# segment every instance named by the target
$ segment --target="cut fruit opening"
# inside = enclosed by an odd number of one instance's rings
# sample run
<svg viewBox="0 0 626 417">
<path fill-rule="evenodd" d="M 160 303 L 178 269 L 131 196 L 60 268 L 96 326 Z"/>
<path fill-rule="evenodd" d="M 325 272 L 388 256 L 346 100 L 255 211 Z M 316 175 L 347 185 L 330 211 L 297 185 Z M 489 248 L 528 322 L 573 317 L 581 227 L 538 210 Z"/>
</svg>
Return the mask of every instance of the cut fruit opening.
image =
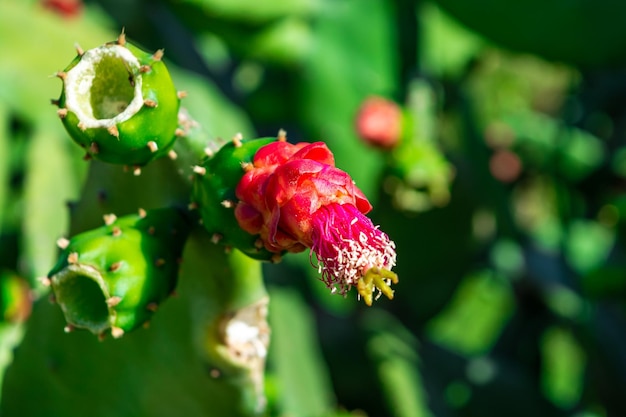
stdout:
<svg viewBox="0 0 626 417">
<path fill-rule="evenodd" d="M 70 265 L 52 278 L 52 283 L 56 300 L 63 310 L 67 323 L 77 328 L 87 329 L 94 333 L 98 334 L 111 327 L 111 313 L 106 303 L 110 295 L 105 293 L 101 285 L 102 278 L 97 270 L 85 265 Z"/>
<path fill-rule="evenodd" d="M 108 119 L 113 118 L 127 109 L 134 97 L 135 76 L 126 62 L 116 57 L 106 55 L 95 65 L 95 76 L 90 91 L 90 99 L 93 116 L 97 119 Z M 126 82 L 122 81 L 126 78 Z"/>
<path fill-rule="evenodd" d="M 109 128 L 129 119 L 140 110 L 143 104 L 142 90 L 142 79 L 139 60 L 124 46 L 110 44 L 86 51 L 78 63 L 68 71 L 64 80 L 65 102 L 66 108 L 77 116 L 81 125 L 87 128 Z"/>
</svg>

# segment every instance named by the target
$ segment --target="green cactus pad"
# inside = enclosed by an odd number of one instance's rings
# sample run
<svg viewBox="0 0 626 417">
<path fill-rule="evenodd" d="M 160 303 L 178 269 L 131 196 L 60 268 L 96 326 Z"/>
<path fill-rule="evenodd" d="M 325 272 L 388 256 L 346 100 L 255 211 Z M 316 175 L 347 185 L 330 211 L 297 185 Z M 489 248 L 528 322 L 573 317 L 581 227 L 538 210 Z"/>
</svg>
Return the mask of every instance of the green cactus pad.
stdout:
<svg viewBox="0 0 626 417">
<path fill-rule="evenodd" d="M 176 284 L 179 262 L 183 247 L 189 232 L 189 224 L 177 209 L 156 209 L 142 214 L 125 216 L 119 219 L 109 218 L 106 225 L 80 234 L 72 238 L 62 252 L 56 266 L 50 272 L 48 276 L 57 302 L 63 310 L 69 329 L 76 328 L 87 329 L 96 334 L 103 335 L 110 331 L 114 337 L 118 337 L 148 321 L 160 303 L 172 293 Z"/>
<path fill-rule="evenodd" d="M 123 33 L 118 40 L 87 51 L 79 50 L 79 54 L 65 70 L 57 74 L 63 81 L 63 89 L 58 104 L 58 113 L 72 139 L 86 150 L 88 156 L 110 163 L 141 166 L 167 153 L 175 142 L 180 100 L 165 64 L 161 60 L 163 51 L 158 51 L 153 54 L 145 52 L 126 42 Z"/>
<path fill-rule="evenodd" d="M 235 247 L 250 257 L 260 260 L 270 260 L 277 255 L 257 245 L 258 236 L 251 235 L 240 227 L 234 215 L 234 205 L 237 200 L 235 193 L 236 188 L 244 173 L 242 163 L 251 163 L 256 152 L 263 146 L 273 142 L 277 138 L 263 138 L 251 140 L 236 140 L 226 144 L 211 158 L 206 160 L 199 168 L 195 177 L 192 190 L 192 201 L 197 204 L 205 229 L 215 237 L 215 241 L 227 246 Z"/>
</svg>

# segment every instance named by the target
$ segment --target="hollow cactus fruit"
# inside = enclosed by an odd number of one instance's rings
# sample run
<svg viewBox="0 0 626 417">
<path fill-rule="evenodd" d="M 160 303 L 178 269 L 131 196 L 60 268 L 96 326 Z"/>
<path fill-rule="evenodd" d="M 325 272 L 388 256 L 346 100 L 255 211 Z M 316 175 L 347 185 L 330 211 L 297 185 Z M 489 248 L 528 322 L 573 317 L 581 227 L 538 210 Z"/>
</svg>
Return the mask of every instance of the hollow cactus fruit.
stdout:
<svg viewBox="0 0 626 417">
<path fill-rule="evenodd" d="M 85 51 L 77 47 L 78 55 L 65 70 L 55 74 L 64 82 L 60 98 L 52 101 L 59 106 L 57 112 L 72 139 L 86 150 L 87 158 L 94 158 L 107 162 L 141 167 L 154 159 L 168 153 L 176 138 L 180 99 L 165 65 L 162 61 L 163 52 L 159 50 L 154 53 L 145 52 L 127 42 L 123 32 L 116 41 Z"/>
<path fill-rule="evenodd" d="M 273 138 L 264 138 L 252 140 L 247 140 L 236 137 L 231 142 L 224 145 L 220 150 L 194 169 L 195 176 L 192 191 L 192 203 L 199 211 L 204 227 L 212 236 L 214 242 L 238 249 L 254 259 L 269 260 L 276 258 L 277 254 L 266 250 L 258 235 L 252 235 L 240 227 L 234 214 L 237 201 L 235 190 L 239 182 L 245 173 L 245 166 L 251 166 L 253 157 L 260 147 L 277 140 Z"/>
<path fill-rule="evenodd" d="M 59 245 L 63 249 L 57 264 L 43 281 L 51 285 L 55 299 L 62 309 L 68 325 L 65 329 L 83 328 L 103 337 L 109 332 L 115 338 L 146 323 L 159 306 L 175 289 L 180 258 L 184 244 L 190 230 L 188 221 L 178 209 L 168 209 L 142 210 L 136 215 L 128 215 L 118 219 L 113 215 L 105 216 L 105 226 L 76 235 L 69 241 L 61 239 Z"/>
</svg>

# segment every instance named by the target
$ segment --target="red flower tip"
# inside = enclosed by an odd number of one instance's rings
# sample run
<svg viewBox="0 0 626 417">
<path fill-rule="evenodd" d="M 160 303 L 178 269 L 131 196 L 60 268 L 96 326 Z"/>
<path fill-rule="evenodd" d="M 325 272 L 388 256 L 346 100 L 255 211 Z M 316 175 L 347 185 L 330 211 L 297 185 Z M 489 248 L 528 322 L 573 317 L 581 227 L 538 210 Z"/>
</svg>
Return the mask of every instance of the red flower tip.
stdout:
<svg viewBox="0 0 626 417">
<path fill-rule="evenodd" d="M 395 147 L 400 140 L 402 133 L 402 112 L 399 106 L 394 102 L 381 97 L 372 97 L 365 100 L 362 104 L 358 112 L 356 119 L 356 127 L 358 135 L 368 144 L 379 148 L 388 149 Z"/>
<path fill-rule="evenodd" d="M 373 208 L 348 174 L 334 166 L 334 156 L 322 142 L 290 144 L 285 142 L 274 142 L 259 149 L 253 160 L 253 168 L 246 171 L 237 187 L 236 194 L 240 201 L 234 212 L 240 227 L 252 234 L 258 234 L 264 247 L 271 252 L 280 253 L 284 251 L 299 252 L 309 248 L 315 254 L 323 280 L 332 291 L 345 295 L 351 287 L 355 285 L 367 304 L 371 305 L 374 292 L 393 298 L 393 292 L 389 286 L 397 281 L 397 276 L 390 271 L 396 261 L 395 244 L 364 215 Z"/>
</svg>

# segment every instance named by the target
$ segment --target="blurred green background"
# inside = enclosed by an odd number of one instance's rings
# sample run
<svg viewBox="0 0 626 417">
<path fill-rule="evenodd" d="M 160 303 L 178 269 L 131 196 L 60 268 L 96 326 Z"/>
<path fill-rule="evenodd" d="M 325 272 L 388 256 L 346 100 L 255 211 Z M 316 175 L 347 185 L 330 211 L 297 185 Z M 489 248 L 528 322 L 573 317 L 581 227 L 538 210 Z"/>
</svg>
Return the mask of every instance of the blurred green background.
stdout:
<svg viewBox="0 0 626 417">
<path fill-rule="evenodd" d="M 118 374 L 78 372 L 72 385 L 46 373 L 64 365 L 28 358 L 61 349 L 106 367 L 124 360 L 90 348 L 63 332 L 58 308 L 47 306 L 46 293 L 35 280 L 49 271 L 58 253 L 54 241 L 70 228 L 66 203 L 79 197 L 88 165 L 65 133 L 49 100 L 58 97 L 61 83 L 50 76 L 73 60 L 75 42 L 85 50 L 116 38 L 122 27 L 130 40 L 150 50 L 162 48 L 178 89 L 189 92 L 184 103 L 211 137 L 270 136 L 285 128 L 291 141 L 325 141 L 335 154 L 338 166 L 351 174 L 375 207 L 372 218 L 397 243 L 399 282 L 393 302 L 382 298 L 369 309 L 350 297 L 330 296 L 305 254 L 287 257 L 279 265 L 263 265 L 270 299 L 271 341 L 265 383 L 269 416 L 473 417 L 528 416 L 606 417 L 626 415 L 626 44 L 626 4 L 613 1 L 377 0 L 0 0 L 0 364 L 0 416 L 57 416 L 222 415 L 210 407 L 220 389 L 198 386 L 199 375 L 172 372 L 165 358 L 161 369 L 142 365 L 145 354 L 132 342 L 149 336 L 129 334 L 126 350 L 137 370 Z M 362 102 L 373 94 L 389 98 L 403 107 L 409 122 L 401 144 L 392 151 L 377 150 L 358 139 L 354 120 Z M 159 343 L 174 362 L 186 354 L 186 341 L 177 333 L 145 343 Z M 107 376 L 128 396 L 114 400 L 95 392 Z M 151 381 L 140 404 L 131 388 Z M 68 401 L 56 401 L 44 392 L 50 385 Z"/>
</svg>

